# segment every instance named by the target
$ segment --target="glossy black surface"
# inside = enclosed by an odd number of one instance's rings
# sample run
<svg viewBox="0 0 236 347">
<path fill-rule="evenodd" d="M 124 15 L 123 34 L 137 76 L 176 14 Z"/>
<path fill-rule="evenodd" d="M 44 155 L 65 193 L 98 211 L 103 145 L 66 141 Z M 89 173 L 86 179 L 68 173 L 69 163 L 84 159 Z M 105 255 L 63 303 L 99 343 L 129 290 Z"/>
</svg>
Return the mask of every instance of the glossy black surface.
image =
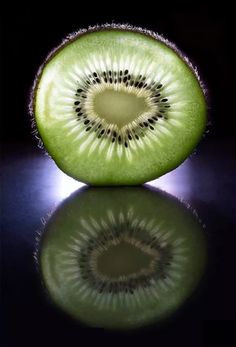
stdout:
<svg viewBox="0 0 236 347">
<path fill-rule="evenodd" d="M 2 247 L 3 255 L 3 302 L 6 310 L 5 331 L 7 346 L 15 346 L 18 341 L 26 346 L 41 345 L 46 339 L 49 346 L 49 340 L 55 344 L 71 341 L 76 341 L 82 338 L 107 340 L 112 341 L 114 333 L 82 326 L 67 317 L 53 306 L 43 291 L 33 257 L 35 246 L 36 231 L 42 228 L 42 224 L 48 213 L 55 209 L 63 199 L 82 185 L 63 174 L 49 157 L 45 156 L 41 150 L 30 145 L 16 145 L 4 145 L 6 156 L 3 161 Z M 235 237 L 236 229 L 235 214 L 235 176 L 236 172 L 235 157 L 236 146 L 233 140 L 218 140 L 206 138 L 199 147 L 197 152 L 176 170 L 149 184 L 166 191 L 185 201 L 198 215 L 204 225 L 208 240 L 208 252 L 209 258 L 207 270 L 204 279 L 193 296 L 175 316 L 160 327 L 154 326 L 149 329 L 126 334 L 127 339 L 138 339 L 142 337 L 151 336 L 161 343 L 168 345 L 176 340 L 188 343 L 192 346 L 201 346 L 200 342 L 207 326 L 213 320 L 232 320 L 235 312 Z M 116 338 L 124 338 L 120 335 L 115 334 Z"/>
<path fill-rule="evenodd" d="M 230 14 L 235 12 L 228 5 L 216 2 L 208 7 L 206 2 L 202 5 L 198 3 L 189 7 L 158 2 L 151 6 L 138 5 L 129 13 L 128 6 L 118 6 L 111 4 L 104 11 L 99 3 L 99 12 L 94 7 L 95 3 L 87 2 L 88 10 L 84 9 L 86 2 L 79 3 L 67 12 L 63 3 L 61 15 L 47 15 L 47 9 L 43 9 L 43 16 L 36 10 L 24 9 L 24 15 L 15 10 L 13 5 L 9 15 L 1 11 L 2 17 L 0 21 L 4 28 L 1 43 L 1 55 L 3 66 L 1 77 L 3 84 L 1 102 L 1 134 L 5 142 L 3 146 L 1 214 L 1 248 L 2 254 L 1 288 L 3 292 L 3 330 L 5 337 L 4 346 L 74 346 L 96 342 L 102 344 L 107 341 L 112 345 L 117 341 L 124 345 L 128 342 L 131 346 L 140 340 L 146 345 L 169 346 L 210 346 L 214 337 L 218 338 L 223 326 L 229 326 L 228 332 L 233 330 L 230 323 L 235 314 L 235 277 L 236 189 L 235 185 L 236 167 L 236 144 L 232 138 L 235 134 L 235 113 L 232 106 L 235 90 L 232 74 L 235 68 L 232 50 L 231 27 L 235 20 L 230 18 Z M 197 152 L 181 166 L 171 173 L 151 183 L 159 188 L 185 200 L 198 214 L 205 228 L 208 239 L 209 262 L 205 278 L 193 297 L 172 319 L 162 326 L 126 335 L 118 335 L 101 330 L 82 327 L 54 307 L 44 294 L 33 257 L 35 246 L 36 231 L 42 228 L 42 223 L 49 212 L 55 209 L 62 200 L 81 185 L 61 173 L 50 159 L 43 155 L 32 140 L 31 125 L 27 110 L 31 86 L 38 68 L 52 48 L 58 45 L 68 33 L 93 25 L 114 22 L 119 23 L 128 23 L 155 31 L 162 34 L 177 45 L 197 66 L 208 89 L 209 119 L 212 124 L 212 138 L 208 136 L 200 145 Z M 234 344 L 228 341 L 230 334 L 225 334 L 221 346 L 229 346 Z M 206 337 L 210 330 L 210 339 Z"/>
</svg>

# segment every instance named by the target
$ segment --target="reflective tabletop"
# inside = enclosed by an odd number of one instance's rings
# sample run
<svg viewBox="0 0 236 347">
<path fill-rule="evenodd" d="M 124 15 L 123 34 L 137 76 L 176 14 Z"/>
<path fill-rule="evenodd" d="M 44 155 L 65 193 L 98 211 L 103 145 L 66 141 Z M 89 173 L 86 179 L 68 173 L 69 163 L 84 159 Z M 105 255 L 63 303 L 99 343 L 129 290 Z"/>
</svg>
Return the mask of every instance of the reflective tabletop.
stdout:
<svg viewBox="0 0 236 347">
<path fill-rule="evenodd" d="M 235 259 L 236 207 L 235 200 L 236 146 L 234 140 L 215 139 L 209 137 L 204 139 L 194 154 L 175 170 L 156 180 L 152 181 L 141 187 L 125 188 L 89 188 L 64 174 L 42 150 L 31 144 L 5 144 L 2 171 L 2 244 L 3 266 L 3 303 L 6 309 L 5 336 L 9 346 L 15 346 L 19 341 L 26 346 L 41 345 L 46 341 L 54 345 L 87 338 L 88 343 L 95 339 L 107 339 L 110 343 L 115 338 L 137 339 L 148 336 L 154 336 L 157 341 L 170 345 L 177 339 L 188 346 L 200 346 L 203 334 L 210 322 L 217 320 L 231 320 L 234 314 L 235 304 Z M 145 233 L 150 234 L 162 222 L 161 230 L 168 228 L 174 231 L 170 243 L 178 245 L 178 239 L 186 237 L 190 255 L 186 256 L 186 267 L 182 272 L 186 278 L 190 278 L 190 263 L 192 273 L 198 274 L 201 263 L 205 259 L 201 274 L 189 291 L 190 285 L 180 284 L 187 290 L 184 299 L 176 294 L 177 289 L 166 289 L 168 293 L 159 299 L 161 303 L 175 297 L 176 301 L 170 314 L 166 315 L 166 307 L 163 308 L 163 319 L 150 319 L 150 324 L 145 324 L 145 306 L 139 306 L 136 317 L 138 329 L 115 331 L 107 329 L 109 320 L 118 322 L 122 320 L 118 313 L 111 316 L 101 315 L 102 309 L 94 310 L 91 299 L 83 312 L 89 311 L 89 319 L 81 313 L 83 306 L 70 287 L 65 285 L 67 278 L 58 264 L 64 251 L 64 246 L 70 238 L 74 238 L 72 249 L 77 250 L 79 242 L 71 231 L 83 227 L 93 239 L 99 235 L 101 228 L 108 225 L 110 246 L 127 241 L 130 247 L 138 242 L 130 231 L 135 223 L 146 224 Z M 145 256 L 153 256 L 153 263 L 162 261 L 171 248 L 163 251 L 168 234 L 158 234 L 154 246 L 144 242 L 146 235 L 142 236 L 142 250 L 146 250 Z M 144 257 L 136 255 L 135 250 L 128 249 L 125 263 L 125 271 L 132 271 L 132 254 L 145 262 Z M 52 289 L 56 286 L 62 288 L 73 300 L 67 305 Z M 55 233 L 54 229 L 63 229 L 63 224 L 67 217 L 69 225 L 61 237 L 64 241 L 60 241 L 60 233 Z M 127 313 L 127 323 L 132 312 L 124 298 L 122 314 Z M 95 253 L 85 253 L 89 260 L 94 261 L 99 251 L 99 244 Z M 195 224 L 199 234 L 204 235 L 204 244 L 196 237 Z M 152 297 L 144 295 L 142 300 L 151 304 Z M 70 225 L 74 215 L 81 224 Z M 121 259 L 125 251 L 121 250 L 121 258 L 118 247 L 114 253 Z M 116 307 L 116 302 L 111 300 L 108 306 L 108 312 L 112 311 L 109 305 Z M 115 236 L 111 234 L 112 224 L 118 230 Z M 113 263 L 113 259 L 108 253 L 106 263 Z M 113 273 L 119 273 L 120 269 L 108 268 Z M 125 287 L 123 282 L 119 286 L 119 294 Z M 150 269 L 142 270 L 145 276 L 154 265 L 150 265 Z M 153 283 L 157 275 L 152 271 Z M 81 309 L 73 310 L 73 305 L 77 305 Z M 191 263 L 193 255 L 197 257 L 195 262 Z M 192 232 L 195 236 L 189 241 Z M 128 294 L 132 297 L 133 288 Z M 56 279 L 54 283 L 47 278 Z M 100 323 L 93 327 L 95 321 Z M 78 204 L 78 212 L 74 210 Z M 153 318 L 158 315 L 154 311 Z M 127 270 L 127 263 L 131 267 Z"/>
</svg>

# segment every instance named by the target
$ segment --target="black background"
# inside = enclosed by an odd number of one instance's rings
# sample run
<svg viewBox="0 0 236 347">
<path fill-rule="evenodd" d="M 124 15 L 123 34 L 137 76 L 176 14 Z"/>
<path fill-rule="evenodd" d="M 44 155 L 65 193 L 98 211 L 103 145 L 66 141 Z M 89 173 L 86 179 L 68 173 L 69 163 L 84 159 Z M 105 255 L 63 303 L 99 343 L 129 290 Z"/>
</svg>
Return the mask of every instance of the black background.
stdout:
<svg viewBox="0 0 236 347">
<path fill-rule="evenodd" d="M 235 220 L 234 215 L 235 173 L 235 144 L 234 139 L 235 127 L 233 123 L 235 116 L 232 103 L 235 99 L 232 77 L 234 69 L 231 42 L 231 32 L 232 22 L 229 8 L 224 4 L 218 8 L 193 4 L 192 8 L 180 7 L 171 10 L 169 3 L 161 7 L 157 4 L 144 10 L 137 2 L 134 14 L 128 14 L 128 8 L 123 4 L 121 10 L 114 2 L 109 4 L 109 15 L 103 10 L 94 9 L 91 3 L 85 11 L 83 4 L 70 11 L 58 14 L 46 15 L 47 10 L 38 16 L 36 9 L 23 14 L 7 13 L 2 15 L 1 70 L 1 123 L 3 158 L 3 230 L 5 234 L 3 241 L 5 259 L 3 265 L 3 302 L 5 307 L 4 328 L 6 346 L 24 345 L 24 346 L 60 344 L 73 345 L 86 339 L 88 344 L 93 341 L 114 343 L 115 340 L 133 342 L 143 338 L 148 343 L 150 338 L 162 345 L 167 346 L 177 342 L 189 346 L 202 346 L 201 341 L 208 345 L 207 333 L 218 338 L 224 327 L 229 333 L 223 337 L 226 346 L 235 312 L 234 280 L 235 266 Z M 46 201 L 36 202 L 37 196 L 31 196 L 31 200 L 27 201 L 27 195 L 37 192 L 42 187 L 33 187 L 29 184 L 32 175 L 38 175 L 37 168 L 29 169 L 29 158 L 35 158 L 30 149 L 36 147 L 36 143 L 31 134 L 31 123 L 27 110 L 31 86 L 38 68 L 52 48 L 58 45 L 67 34 L 90 25 L 108 23 L 128 23 L 155 31 L 162 34 L 177 45 L 196 64 L 208 90 L 209 117 L 210 131 L 200 148 L 201 158 L 196 169 L 202 169 L 202 173 L 193 174 L 195 195 L 190 199 L 209 222 L 210 228 L 211 251 L 215 260 L 209 265 L 212 273 L 207 282 L 196 294 L 197 300 L 189 309 L 185 307 L 178 317 L 160 329 L 154 329 L 126 335 L 116 335 L 99 330 L 93 330 L 79 326 L 54 308 L 42 298 L 37 277 L 33 266 L 29 264 L 31 258 L 32 246 L 29 241 L 34 237 L 29 233 L 37 227 L 36 220 L 50 208 Z M 16 203 L 22 204 L 26 200 L 31 209 L 27 216 L 22 214 L 26 211 Z M 16 242 L 6 236 L 10 229 L 16 233 Z M 25 157 L 25 167 L 18 165 L 18 158 Z M 206 202 L 198 192 L 204 190 L 207 197 Z M 17 233 L 25 233 L 25 237 L 19 241 Z M 27 234 L 25 230 L 26 224 L 29 229 Z M 211 165 L 211 172 L 207 165 Z"/>
<path fill-rule="evenodd" d="M 234 135 L 234 130 L 230 121 L 234 119 L 235 113 L 232 109 L 232 105 L 230 101 L 234 99 L 234 91 L 232 77 L 234 72 L 231 35 L 232 21 L 230 17 L 230 10 L 225 4 L 217 9 L 217 5 L 211 6 L 194 6 L 190 9 L 182 8 L 179 4 L 178 9 L 172 10 L 166 6 L 161 7 L 159 5 L 152 10 L 141 10 L 136 4 L 136 15 L 127 14 L 125 6 L 121 14 L 116 14 L 116 8 L 110 10 L 108 15 L 104 10 L 90 12 L 85 9 L 83 14 L 77 7 L 69 13 L 65 11 L 64 15 L 45 15 L 46 11 L 41 15 L 36 15 L 37 11 L 22 15 L 13 14 L 9 17 L 2 16 L 3 25 L 3 42 L 4 50 L 2 54 L 3 62 L 3 104 L 2 117 L 4 138 L 13 141 L 32 140 L 30 133 L 30 123 L 28 118 L 27 109 L 31 87 L 37 70 L 44 60 L 51 49 L 55 47 L 70 33 L 92 25 L 115 22 L 116 23 L 128 23 L 146 28 L 162 34 L 177 45 L 193 62 L 197 67 L 208 89 L 209 113 L 210 122 L 214 124 L 211 133 L 218 133 L 223 136 Z"/>
</svg>

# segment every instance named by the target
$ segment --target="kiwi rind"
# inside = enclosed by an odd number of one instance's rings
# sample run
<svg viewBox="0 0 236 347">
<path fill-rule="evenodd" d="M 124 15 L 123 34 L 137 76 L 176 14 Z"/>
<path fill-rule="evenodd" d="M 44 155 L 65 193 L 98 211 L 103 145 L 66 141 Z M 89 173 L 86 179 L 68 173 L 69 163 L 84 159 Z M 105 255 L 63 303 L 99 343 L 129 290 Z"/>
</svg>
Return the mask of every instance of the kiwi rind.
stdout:
<svg viewBox="0 0 236 347">
<path fill-rule="evenodd" d="M 40 66 L 36 74 L 31 90 L 30 95 L 29 108 L 29 112 L 31 116 L 34 129 L 38 135 L 40 137 L 35 120 L 34 113 L 35 115 L 35 93 L 37 89 L 40 78 L 42 74 L 44 68 L 51 59 L 62 49 L 67 45 L 79 38 L 79 37 L 88 33 L 101 31 L 105 29 L 108 30 L 116 30 L 131 31 L 140 33 L 146 35 L 155 39 L 162 42 L 169 47 L 174 50 L 187 65 L 190 68 L 197 79 L 202 90 L 206 96 L 207 90 L 206 86 L 201 78 L 197 68 L 187 56 L 172 42 L 167 39 L 162 35 L 150 30 L 128 24 L 123 24 L 113 23 L 111 24 L 107 23 L 105 24 L 90 26 L 86 29 L 84 28 L 69 34 L 62 42 L 53 49 L 51 51 L 46 57 L 44 61 Z"/>
<path fill-rule="evenodd" d="M 71 163 L 70 165 L 57 158 L 57 150 L 52 150 L 44 137 L 44 144 L 53 158 L 55 159 L 58 166 L 65 172 L 74 178 L 89 184 L 98 185 L 132 185 L 141 184 L 149 180 L 151 180 L 175 168 L 193 151 L 205 128 L 205 121 L 202 122 L 201 129 L 199 129 L 198 140 L 189 138 L 189 144 L 183 152 L 182 156 L 176 157 L 173 155 L 168 164 L 163 166 L 163 168 L 154 169 L 151 165 L 143 165 L 143 171 L 133 169 L 129 175 L 130 170 L 129 166 L 123 174 L 117 177 L 113 172 L 109 172 L 106 176 L 103 171 L 99 176 L 100 168 L 96 168 L 91 163 L 91 170 L 87 170 L 83 175 L 81 172 L 77 174 L 76 170 L 71 169 Z M 121 24 L 113 24 L 111 25 L 107 24 L 105 25 L 91 27 L 87 30 L 82 30 L 68 36 L 66 40 L 63 41 L 61 45 L 51 52 L 39 70 L 32 89 L 30 106 L 29 107 L 32 117 L 34 120 L 35 110 L 35 97 L 38 87 L 38 85 L 44 69 L 53 58 L 65 47 L 84 35 L 91 33 L 101 32 L 105 30 L 114 31 L 128 31 L 138 33 L 157 40 L 173 50 L 190 69 L 195 76 L 199 84 L 199 87 L 202 92 L 202 99 L 205 92 L 205 88 L 200 80 L 199 75 L 197 71 L 187 57 L 180 52 L 175 45 L 171 43 L 160 35 L 148 30 Z M 40 137 L 40 130 L 33 119 L 34 129 L 34 132 L 39 139 Z M 118 167 L 116 171 L 119 171 L 119 164 Z M 139 172 L 136 178 L 136 172 Z M 183 147 L 187 144 L 183 143 Z"/>
<path fill-rule="evenodd" d="M 203 273 L 206 260 L 206 239 L 201 225 L 195 216 L 176 199 L 162 192 L 142 187 L 125 187 L 123 188 L 83 188 L 66 200 L 52 216 L 46 225 L 39 244 L 38 259 L 43 282 L 50 296 L 57 305 L 74 318 L 88 325 L 110 329 L 124 330 L 137 328 L 161 321 L 176 311 L 192 293 L 197 285 Z M 77 239 L 83 234 L 85 238 L 91 237 L 88 231 L 82 230 L 81 221 L 85 222 L 90 220 L 106 223 L 108 212 L 118 221 L 120 215 L 127 216 L 132 209 L 133 214 L 132 220 L 137 219 L 147 225 L 149 221 L 153 220 L 155 225 L 160 225 L 160 229 L 164 231 L 173 231 L 170 240 L 185 239 L 184 247 L 188 249 L 184 256 L 188 257 L 180 271 L 181 277 L 170 291 L 160 291 L 160 300 L 147 299 L 146 301 L 141 299 L 141 304 L 133 306 L 127 301 L 120 301 L 115 309 L 111 307 L 107 303 L 96 305 L 89 295 L 85 298 L 77 291 L 81 284 L 67 281 L 68 272 L 63 272 L 62 262 L 64 253 L 68 252 L 68 243 Z M 66 258 L 67 263 L 71 258 Z M 76 250 L 76 241 L 74 245 Z"/>
</svg>

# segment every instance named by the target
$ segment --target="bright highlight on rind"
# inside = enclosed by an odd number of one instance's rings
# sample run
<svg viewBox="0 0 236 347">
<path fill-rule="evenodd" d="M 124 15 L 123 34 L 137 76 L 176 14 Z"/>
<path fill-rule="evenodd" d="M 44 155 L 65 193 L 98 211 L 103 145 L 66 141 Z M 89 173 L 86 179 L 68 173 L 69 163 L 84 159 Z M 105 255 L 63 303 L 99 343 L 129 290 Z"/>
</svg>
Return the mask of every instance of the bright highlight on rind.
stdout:
<svg viewBox="0 0 236 347">
<path fill-rule="evenodd" d="M 123 185 L 139 184 L 160 176 L 176 167 L 192 152 L 202 135 L 206 122 L 206 104 L 203 90 L 197 75 L 192 66 L 174 46 L 160 36 L 148 31 L 123 25 L 105 25 L 77 33 L 66 41 L 50 55 L 40 70 L 34 86 L 30 108 L 35 118 L 36 125 L 42 140 L 49 153 L 61 169 L 71 176 L 86 183 L 97 185 Z"/>
</svg>

